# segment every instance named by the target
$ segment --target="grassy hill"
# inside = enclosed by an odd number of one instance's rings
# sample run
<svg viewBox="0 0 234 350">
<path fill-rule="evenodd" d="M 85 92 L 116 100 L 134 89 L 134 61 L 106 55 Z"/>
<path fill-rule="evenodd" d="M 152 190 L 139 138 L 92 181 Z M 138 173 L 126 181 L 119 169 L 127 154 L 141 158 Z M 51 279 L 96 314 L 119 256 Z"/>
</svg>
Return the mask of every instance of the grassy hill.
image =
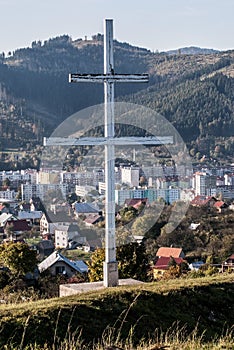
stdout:
<svg viewBox="0 0 234 350">
<path fill-rule="evenodd" d="M 149 337 L 155 342 L 155 332 L 164 333 L 169 330 L 184 337 L 196 329 L 196 337 L 203 335 L 203 343 L 208 342 L 224 334 L 227 329 L 231 332 L 231 328 L 234 324 L 234 308 L 233 303 L 234 293 L 233 274 L 223 274 L 211 277 L 191 279 L 178 279 L 144 284 L 136 286 L 111 288 L 85 294 L 34 302 L 26 302 L 22 304 L 0 305 L 0 326 L 1 330 L 0 345 L 1 349 L 8 343 L 9 348 L 22 349 L 31 344 L 38 344 L 42 347 L 46 342 L 50 347 L 66 339 L 68 343 L 76 338 L 80 332 L 85 345 L 102 341 L 108 343 L 108 333 L 111 337 L 112 343 L 125 339 L 132 333 L 131 340 L 136 346 L 143 337 L 146 341 Z M 87 346 L 91 349 L 92 345 Z"/>
</svg>

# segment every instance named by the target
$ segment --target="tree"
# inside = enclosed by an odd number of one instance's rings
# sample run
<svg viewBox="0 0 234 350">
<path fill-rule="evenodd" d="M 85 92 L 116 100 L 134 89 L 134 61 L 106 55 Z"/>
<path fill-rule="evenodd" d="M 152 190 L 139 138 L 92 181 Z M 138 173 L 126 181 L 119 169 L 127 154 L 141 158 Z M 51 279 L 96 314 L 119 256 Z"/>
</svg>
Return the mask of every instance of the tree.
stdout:
<svg viewBox="0 0 234 350">
<path fill-rule="evenodd" d="M 105 252 L 104 248 L 98 248 L 100 249 L 96 249 L 92 255 L 91 258 L 90 262 L 88 262 L 89 269 L 88 276 L 90 282 L 100 281 L 103 280 L 103 263 L 105 259 Z"/>
<path fill-rule="evenodd" d="M 127 207 L 122 208 L 119 213 L 120 213 L 121 219 L 124 222 L 129 222 L 135 218 L 136 216 L 137 218 L 138 212 L 136 208 L 135 210 L 135 208 L 131 206 L 127 206 Z"/>
<path fill-rule="evenodd" d="M 119 274 L 119 278 L 134 278 L 139 279 L 144 281 L 147 279 L 148 265 L 148 260 L 145 252 L 145 248 L 143 244 L 139 244 L 135 242 L 130 243 L 117 247 L 116 256 L 118 263 Z M 104 248 L 99 248 L 92 254 L 91 259 L 89 263 L 89 274 L 88 272 L 89 281 L 99 281 L 103 280 L 103 263 L 105 259 L 105 252 Z"/>
<path fill-rule="evenodd" d="M 10 182 L 9 178 L 5 178 L 3 181 L 3 186 L 7 188 L 10 187 Z"/>
<path fill-rule="evenodd" d="M 70 193 L 69 196 L 68 194 L 66 199 L 69 204 L 70 205 L 71 205 L 78 200 L 78 195 L 77 197 L 76 193 L 72 192 L 74 193 Z"/>
<path fill-rule="evenodd" d="M 155 217 L 149 214 L 145 214 L 145 215 L 137 217 L 134 221 L 132 228 L 133 234 L 138 235 L 143 235 L 152 227 L 155 222 Z"/>
<path fill-rule="evenodd" d="M 131 242 L 131 243 L 123 245 L 117 247 L 117 255 L 116 253 L 118 263 L 119 273 L 119 278 L 133 278 L 145 281 L 147 279 L 148 265 L 148 259 L 146 255 L 145 248 L 143 244 L 139 244 L 135 242 Z"/>
<path fill-rule="evenodd" d="M 0 260 L 3 264 L 4 265 L 10 269 L 13 274 L 17 275 L 17 276 L 26 274 L 28 272 L 33 272 L 37 264 L 36 251 L 30 249 L 28 245 L 24 243 L 19 242 L 15 243 L 9 242 L 11 243 L 6 243 L 0 246 Z"/>
</svg>

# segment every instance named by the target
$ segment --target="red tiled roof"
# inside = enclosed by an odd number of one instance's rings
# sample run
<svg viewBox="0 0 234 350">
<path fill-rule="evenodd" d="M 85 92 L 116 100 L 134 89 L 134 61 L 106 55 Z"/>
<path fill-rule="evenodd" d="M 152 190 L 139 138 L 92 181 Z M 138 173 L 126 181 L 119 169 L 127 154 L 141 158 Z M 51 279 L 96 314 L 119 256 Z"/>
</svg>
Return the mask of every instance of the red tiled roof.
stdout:
<svg viewBox="0 0 234 350">
<path fill-rule="evenodd" d="M 160 257 L 156 263 L 154 267 L 155 269 L 166 270 L 168 269 L 168 265 L 170 261 L 171 257 Z M 177 265 L 181 264 L 184 260 L 181 258 L 173 258 Z"/>
<path fill-rule="evenodd" d="M 191 202 L 190 201 L 191 205 L 195 205 L 200 206 L 206 205 L 213 199 L 215 199 L 211 196 L 205 196 L 200 195 L 196 196 Z"/>
<path fill-rule="evenodd" d="M 225 203 L 222 201 L 217 201 L 214 205 L 214 207 L 221 208 Z"/>
<path fill-rule="evenodd" d="M 184 255 L 183 254 L 182 248 L 166 247 L 160 247 L 157 252 L 156 255 L 156 256 L 161 257 L 168 257 L 178 258 L 182 255 L 180 254 Z"/>
<path fill-rule="evenodd" d="M 135 208 L 136 209 L 138 209 L 142 204 L 146 205 L 148 200 L 146 199 L 148 198 L 135 198 L 131 199 L 127 199 L 126 198 L 125 203 L 127 206 L 131 206 Z"/>
</svg>

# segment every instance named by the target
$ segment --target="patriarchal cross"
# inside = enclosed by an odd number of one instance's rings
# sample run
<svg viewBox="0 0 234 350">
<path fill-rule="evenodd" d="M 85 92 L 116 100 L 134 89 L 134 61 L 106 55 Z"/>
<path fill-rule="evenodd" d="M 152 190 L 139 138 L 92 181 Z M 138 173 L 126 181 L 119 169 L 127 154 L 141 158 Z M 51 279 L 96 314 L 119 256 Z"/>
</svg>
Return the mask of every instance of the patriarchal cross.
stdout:
<svg viewBox="0 0 234 350">
<path fill-rule="evenodd" d="M 148 74 L 116 74 L 114 70 L 113 49 L 113 19 L 106 19 L 104 31 L 104 74 L 69 74 L 69 82 L 73 83 L 92 82 L 97 82 L 104 83 L 104 106 L 105 110 L 104 131 L 104 137 L 92 138 L 93 137 L 69 138 L 50 138 L 46 141 L 46 145 L 101 145 L 105 145 L 105 176 L 106 182 L 105 217 L 105 251 L 104 274 L 104 287 L 110 287 L 117 286 L 119 282 L 118 277 L 118 264 L 116 260 L 115 229 L 115 174 L 114 170 L 115 164 L 115 153 L 114 151 L 115 145 L 155 145 L 173 143 L 172 137 L 115 137 L 114 132 L 114 83 L 118 82 L 123 83 L 131 82 L 142 83 L 148 82 Z"/>
</svg>

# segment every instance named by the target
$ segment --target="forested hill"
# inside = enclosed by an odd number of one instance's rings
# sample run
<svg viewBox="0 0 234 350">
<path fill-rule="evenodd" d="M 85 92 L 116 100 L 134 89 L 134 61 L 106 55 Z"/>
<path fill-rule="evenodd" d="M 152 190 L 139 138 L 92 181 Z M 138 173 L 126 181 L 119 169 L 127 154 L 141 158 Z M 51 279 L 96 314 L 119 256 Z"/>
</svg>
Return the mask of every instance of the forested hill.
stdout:
<svg viewBox="0 0 234 350">
<path fill-rule="evenodd" d="M 102 35 L 93 36 L 93 40 L 83 40 L 79 39 L 72 42 L 69 36 L 65 35 L 43 42 L 33 42 L 31 48 L 20 49 L 13 52 L 10 57 L 2 58 L 2 63 L 0 67 L 0 81 L 6 88 L 8 93 L 16 97 L 24 99 L 32 106 L 35 104 L 38 110 L 39 105 L 45 108 L 56 115 L 57 121 L 60 121 L 72 113 L 85 107 L 103 102 L 103 86 L 100 84 L 84 84 L 77 86 L 68 83 L 68 73 L 103 73 L 103 39 Z M 124 73 L 139 73 L 147 71 L 147 56 L 153 55 L 147 50 L 134 47 L 127 44 L 115 42 L 115 63 L 116 71 Z M 123 95 L 131 91 L 137 91 L 144 86 L 124 84 L 126 85 L 121 87 L 121 94 Z"/>
<path fill-rule="evenodd" d="M 195 54 L 183 54 L 179 50 L 177 54 L 159 53 L 153 53 L 146 49 L 115 41 L 114 45 L 115 73 L 150 73 L 150 84 L 120 84 L 116 86 L 116 95 L 118 100 L 124 100 L 143 104 L 156 110 L 169 119 L 177 128 L 184 138 L 190 145 L 191 154 L 196 155 L 198 159 L 203 154 L 215 156 L 226 154 L 230 157 L 234 152 L 233 148 L 234 112 L 234 51 L 221 52 L 203 51 L 196 50 Z M 8 55 L 1 54 L 0 71 L 0 94 L 1 100 L 22 106 L 18 120 L 26 114 L 28 119 L 32 119 L 36 128 L 38 124 L 47 126 L 38 129 L 50 131 L 68 116 L 80 109 L 103 102 L 103 84 L 68 84 L 68 73 L 97 73 L 103 71 L 103 37 L 100 33 L 93 36 L 91 40 L 72 40 L 67 34 L 44 42 L 36 41 L 32 43 L 30 48 L 19 49 Z"/>
</svg>

